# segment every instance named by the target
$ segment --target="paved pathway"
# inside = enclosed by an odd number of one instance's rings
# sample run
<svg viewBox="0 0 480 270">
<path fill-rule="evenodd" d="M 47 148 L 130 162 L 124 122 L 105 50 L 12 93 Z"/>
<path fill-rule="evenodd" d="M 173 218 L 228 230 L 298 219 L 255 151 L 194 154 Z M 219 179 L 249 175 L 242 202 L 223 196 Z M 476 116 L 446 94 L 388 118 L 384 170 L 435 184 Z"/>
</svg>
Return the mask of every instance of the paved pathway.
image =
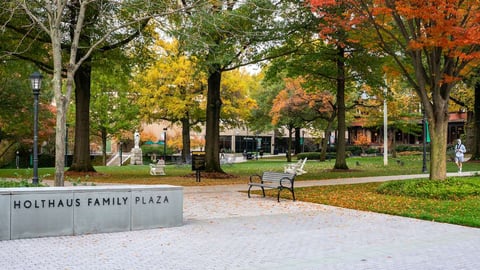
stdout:
<svg viewBox="0 0 480 270">
<path fill-rule="evenodd" d="M 278 204 L 274 198 L 262 198 L 255 196 L 250 199 L 236 190 L 246 189 L 244 185 L 230 186 L 202 187 L 186 187 L 184 191 L 184 225 L 180 227 L 128 232 L 75 236 L 0 241 L 0 269 L 176 269 L 180 270 L 193 269 L 339 269 L 343 270 L 356 269 L 442 269 L 480 269 L 480 229 L 425 221 L 301 202 L 283 200 Z M 381 181 L 379 178 L 348 180 L 348 182 Z M 302 186 L 308 183 L 298 182 Z"/>
</svg>

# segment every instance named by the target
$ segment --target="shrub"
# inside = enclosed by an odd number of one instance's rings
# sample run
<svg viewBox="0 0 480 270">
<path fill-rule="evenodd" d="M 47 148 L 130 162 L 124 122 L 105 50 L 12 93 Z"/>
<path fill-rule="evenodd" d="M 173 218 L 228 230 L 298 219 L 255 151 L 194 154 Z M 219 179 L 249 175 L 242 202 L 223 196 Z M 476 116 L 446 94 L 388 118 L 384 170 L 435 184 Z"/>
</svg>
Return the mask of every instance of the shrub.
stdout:
<svg viewBox="0 0 480 270">
<path fill-rule="evenodd" d="M 395 149 L 398 152 L 423 152 L 423 145 L 421 144 L 419 145 L 397 145 Z M 429 151 L 429 149 L 430 145 L 427 145 L 427 151 Z"/>
<path fill-rule="evenodd" d="M 25 187 L 37 187 L 31 183 L 30 180 L 31 179 L 23 179 L 19 181 L 15 181 L 5 180 L 0 179 L 0 188 L 6 188 Z M 41 186 L 45 186 L 41 183 L 41 180 L 38 181 L 40 181 L 38 186 L 43 187 Z"/>
<path fill-rule="evenodd" d="M 310 160 L 316 160 L 320 159 L 320 152 L 304 152 L 296 155 L 297 159 L 301 159 L 308 158 Z"/>
<path fill-rule="evenodd" d="M 305 153 L 300 153 L 296 155 L 296 158 L 299 159 L 308 158 L 308 160 L 319 160 L 321 155 L 321 153 L 319 152 L 303 152 Z M 326 155 L 326 159 L 335 159 L 336 157 L 336 153 L 334 152 L 327 152 Z M 346 151 L 346 156 L 349 157 L 353 154 L 349 151 Z"/>
<path fill-rule="evenodd" d="M 356 156 L 360 156 L 361 153 L 362 155 L 362 147 L 360 146 L 347 146 L 346 150 L 352 154 L 352 155 Z"/>
<path fill-rule="evenodd" d="M 401 196 L 406 196 L 431 199 L 448 200 L 458 200 L 470 196 L 480 196 L 480 183 L 472 181 L 454 178 L 450 178 L 444 181 L 432 180 L 422 180 L 400 181 L 392 181 L 381 184 L 376 191 L 381 194 Z"/>
</svg>

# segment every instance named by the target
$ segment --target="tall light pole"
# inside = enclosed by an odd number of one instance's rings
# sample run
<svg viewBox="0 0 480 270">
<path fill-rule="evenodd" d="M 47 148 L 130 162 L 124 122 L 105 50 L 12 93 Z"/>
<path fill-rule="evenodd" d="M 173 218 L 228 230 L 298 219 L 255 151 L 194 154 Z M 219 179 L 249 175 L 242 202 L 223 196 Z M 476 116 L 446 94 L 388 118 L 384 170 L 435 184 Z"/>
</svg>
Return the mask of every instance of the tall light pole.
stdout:
<svg viewBox="0 0 480 270">
<path fill-rule="evenodd" d="M 31 87 L 33 92 L 34 98 L 34 129 L 33 152 L 33 172 L 32 185 L 38 185 L 38 113 L 39 97 L 41 86 L 43 76 L 36 70 L 30 77 Z"/>
<path fill-rule="evenodd" d="M 164 160 L 166 163 L 166 153 L 167 137 L 167 128 L 165 128 L 167 127 L 163 128 L 164 134 L 163 133 L 164 137 L 163 135 L 164 139 Z"/>
</svg>

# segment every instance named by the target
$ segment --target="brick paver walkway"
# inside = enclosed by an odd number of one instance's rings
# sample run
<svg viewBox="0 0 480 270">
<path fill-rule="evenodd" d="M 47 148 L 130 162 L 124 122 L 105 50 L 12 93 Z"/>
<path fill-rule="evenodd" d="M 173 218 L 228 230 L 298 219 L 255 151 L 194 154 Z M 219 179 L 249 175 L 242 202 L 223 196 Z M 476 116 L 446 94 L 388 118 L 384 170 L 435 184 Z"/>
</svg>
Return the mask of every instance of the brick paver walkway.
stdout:
<svg viewBox="0 0 480 270">
<path fill-rule="evenodd" d="M 184 194 L 184 225 L 180 227 L 128 232 L 75 236 L 0 241 L 0 269 L 174 269 L 178 270 L 195 269 L 335 269 L 347 270 L 372 269 L 439 269 L 443 270 L 480 269 L 480 229 L 432 222 L 308 203 L 283 200 L 278 204 L 275 198 L 248 197 L 236 191 L 247 187 L 243 186 L 187 187 Z"/>
</svg>

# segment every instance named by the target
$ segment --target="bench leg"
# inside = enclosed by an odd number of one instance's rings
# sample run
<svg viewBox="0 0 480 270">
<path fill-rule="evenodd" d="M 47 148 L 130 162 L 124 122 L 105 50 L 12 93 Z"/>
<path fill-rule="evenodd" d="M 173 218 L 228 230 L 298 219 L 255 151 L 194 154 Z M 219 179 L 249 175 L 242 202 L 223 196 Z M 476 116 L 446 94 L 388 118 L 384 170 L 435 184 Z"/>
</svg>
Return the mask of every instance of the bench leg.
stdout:
<svg viewBox="0 0 480 270">
<path fill-rule="evenodd" d="M 287 189 L 291 191 L 292 195 L 293 201 L 297 201 L 296 200 L 294 192 L 294 189 L 286 188 Z M 280 202 L 280 193 L 283 189 L 284 188 L 279 188 L 279 190 L 277 196 L 277 201 Z"/>
<path fill-rule="evenodd" d="M 254 186 L 249 186 L 248 193 L 248 198 L 251 198 L 250 194 L 251 188 Z M 264 187 L 260 187 L 262 190 L 263 197 L 266 197 L 265 191 Z"/>
</svg>

